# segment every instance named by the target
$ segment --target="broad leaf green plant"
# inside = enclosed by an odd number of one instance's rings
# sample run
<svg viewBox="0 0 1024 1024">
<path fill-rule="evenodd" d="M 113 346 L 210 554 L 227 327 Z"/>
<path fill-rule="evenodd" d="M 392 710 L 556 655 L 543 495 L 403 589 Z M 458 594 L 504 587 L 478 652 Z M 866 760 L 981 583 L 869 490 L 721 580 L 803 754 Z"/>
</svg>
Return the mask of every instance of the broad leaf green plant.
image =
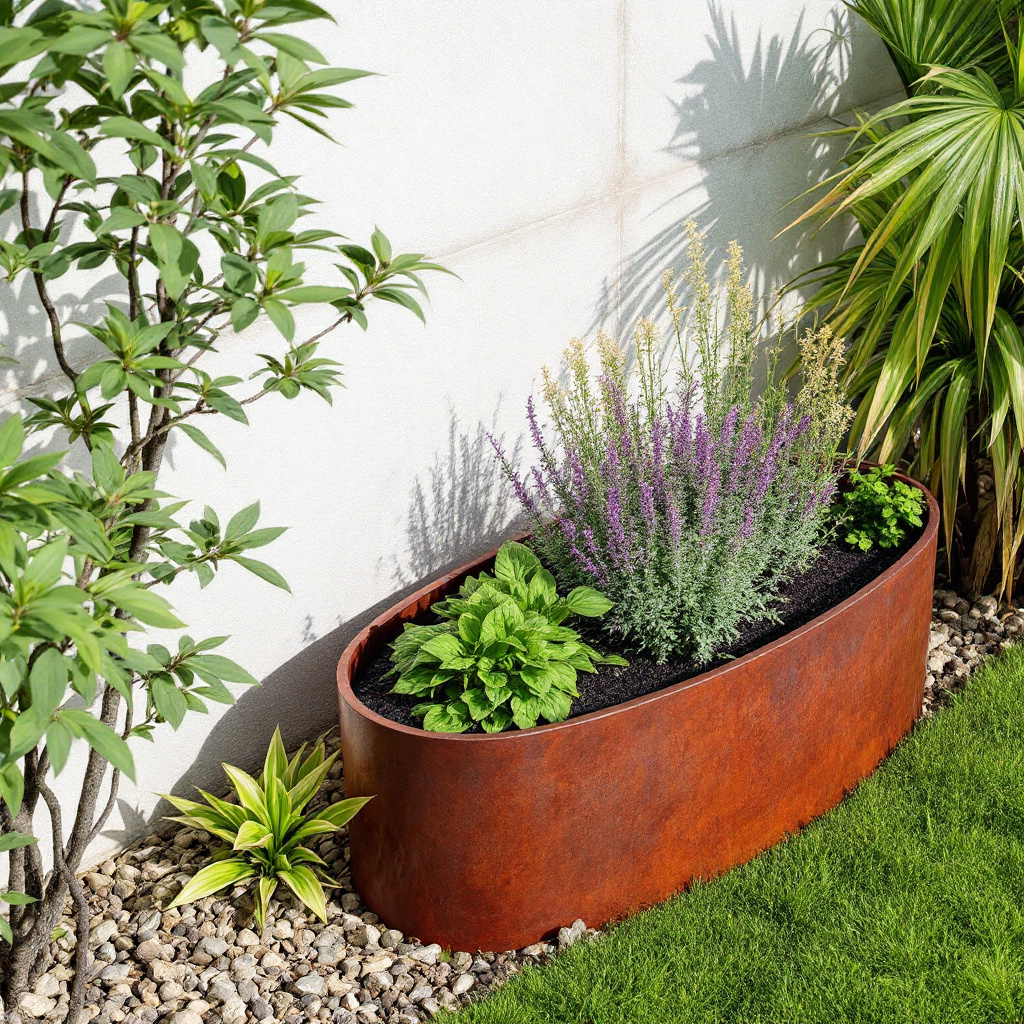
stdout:
<svg viewBox="0 0 1024 1024">
<path fill-rule="evenodd" d="M 874 466 L 865 473 L 854 470 L 849 473 L 850 489 L 841 493 L 837 500 L 846 542 L 859 549 L 866 551 L 877 545 L 883 549 L 897 547 L 905 542 L 911 529 L 922 527 L 925 501 L 922 491 L 895 477 L 895 466 Z"/>
<path fill-rule="evenodd" d="M 807 306 L 812 313 L 828 315 L 836 332 L 851 339 L 847 368 L 851 394 L 859 403 L 850 436 L 859 453 L 885 463 L 907 461 L 913 474 L 933 487 L 942 505 L 946 546 L 954 578 L 973 594 L 985 588 L 999 547 L 1002 588 L 1011 591 L 1024 535 L 1022 449 L 1024 442 L 1024 234 L 1024 26 L 1017 3 L 997 0 L 848 0 L 848 5 L 877 31 L 892 53 L 908 97 L 836 133 L 850 137 L 844 168 L 828 182 L 826 192 L 804 216 L 855 216 L 863 241 L 795 283 L 820 285 Z M 990 457 L 993 485 L 985 487 L 983 461 Z"/>
<path fill-rule="evenodd" d="M 318 793 L 338 755 L 325 756 L 325 743 L 319 740 L 307 756 L 305 744 L 288 760 L 278 727 L 269 746 L 262 774 L 256 779 L 234 766 L 222 765 L 231 785 L 233 800 L 223 800 L 199 789 L 205 803 L 169 796 L 164 797 L 183 813 L 169 819 L 212 834 L 225 844 L 215 851 L 211 862 L 190 878 L 169 907 L 193 902 L 228 888 L 244 885 L 255 886 L 254 913 L 258 927 L 262 930 L 270 902 L 282 882 L 307 909 L 326 922 L 325 863 L 306 843 L 311 839 L 337 832 L 373 797 L 345 799 L 310 813 L 304 811 Z"/>
<path fill-rule="evenodd" d="M 329 138 L 348 102 L 338 89 L 368 72 L 331 65 L 312 40 L 324 36 L 332 15 L 309 0 L 173 0 L 169 2 L 12 0 L 0 3 L 0 284 L 9 307 L 38 305 L 54 367 L 18 414 L 0 420 L 0 854 L 9 889 L 0 902 L 0 1021 L 18 1017 L 20 999 L 51 965 L 51 938 L 71 897 L 77 938 L 68 1022 L 79 1020 L 88 973 L 89 904 L 76 876 L 87 848 L 116 806 L 120 775 L 135 776 L 132 748 L 165 723 L 177 729 L 188 714 L 234 698 L 230 686 L 255 680 L 217 650 L 227 638 L 178 636 L 162 643 L 146 642 L 148 629 L 183 630 L 165 595 L 179 577 L 191 574 L 205 587 L 229 561 L 280 588 L 285 576 L 255 555 L 283 531 L 260 523 L 258 503 L 227 514 L 165 493 L 159 482 L 171 440 L 224 463 L 217 437 L 226 419 L 245 425 L 256 406 L 312 394 L 331 402 L 341 369 L 325 350 L 327 334 L 352 321 L 364 328 L 373 299 L 400 305 L 422 319 L 423 272 L 441 269 L 420 255 L 398 253 L 379 228 L 360 246 L 313 219 L 316 201 L 270 161 L 280 120 Z M 59 294 L 83 294 L 84 274 L 112 282 L 104 309 L 82 304 L 72 313 Z M 79 789 L 51 786 L 79 740 L 90 747 Z M 42 802 L 52 824 L 53 871 L 45 871 L 34 824 Z M 319 311 L 322 329 L 304 338 L 297 324 L 303 311 Z M 259 346 L 243 333 L 262 317 Z M 187 459 L 180 459 L 176 481 L 187 490 Z M 65 467 L 64 454 L 73 445 L 79 470 Z"/>
<path fill-rule="evenodd" d="M 457 596 L 435 603 L 431 609 L 444 621 L 429 625 L 408 625 L 392 645 L 393 672 L 399 676 L 392 692 L 428 698 L 411 709 L 429 731 L 460 733 L 477 726 L 487 732 L 499 732 L 514 725 L 522 730 L 537 725 L 539 721 L 558 722 L 567 719 L 573 697 L 578 697 L 577 672 L 595 672 L 598 665 L 627 665 L 618 655 L 603 655 L 582 641 L 578 632 L 561 624 L 572 615 L 598 619 L 612 608 L 612 602 L 592 587 L 580 586 L 560 598 L 554 578 L 527 547 L 517 542 L 506 542 L 496 556 L 493 576 L 486 573 L 466 579 Z"/>
</svg>

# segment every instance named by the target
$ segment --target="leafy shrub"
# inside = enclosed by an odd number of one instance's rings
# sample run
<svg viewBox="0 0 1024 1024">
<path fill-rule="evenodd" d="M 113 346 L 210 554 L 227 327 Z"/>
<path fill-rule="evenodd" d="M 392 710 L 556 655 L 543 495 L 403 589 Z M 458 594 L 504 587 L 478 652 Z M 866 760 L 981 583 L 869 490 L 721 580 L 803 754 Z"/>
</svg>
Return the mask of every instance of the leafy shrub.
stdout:
<svg viewBox="0 0 1024 1024">
<path fill-rule="evenodd" d="M 773 358 L 767 388 L 758 402 L 752 401 L 754 341 L 751 294 L 743 285 L 740 248 L 732 246 L 728 268 L 726 324 L 720 332 L 700 235 L 691 223 L 687 282 L 695 299 L 692 319 L 696 366 L 687 359 L 690 323 L 682 317 L 670 276 L 664 280 L 682 366 L 673 389 L 655 325 L 642 319 L 636 329 L 634 371 L 627 374 L 627 353 L 606 335 L 597 336 L 601 371 L 593 384 L 582 342 L 574 341 L 566 351 L 562 385 L 545 371 L 544 395 L 550 408 L 555 443 L 545 440 L 531 400 L 527 415 L 540 462 L 526 479 L 520 477 L 493 441 L 534 528 L 533 544 L 562 584 L 595 584 L 615 602 L 607 625 L 630 644 L 659 658 L 690 655 L 703 663 L 737 636 L 739 623 L 778 617 L 772 606 L 782 584 L 811 562 L 831 524 L 838 448 L 850 416 L 837 377 L 843 346 L 826 328 L 800 341 L 806 371 L 794 403 L 774 380 Z"/>
<path fill-rule="evenodd" d="M 233 701 L 229 684 L 254 682 L 248 672 L 213 650 L 227 638 L 182 637 L 166 646 L 144 642 L 147 628 L 182 629 L 171 609 L 169 588 L 189 573 L 205 588 L 229 562 L 276 586 L 287 588 L 283 575 L 255 555 L 283 531 L 259 522 L 258 503 L 226 515 L 184 508 L 196 497 L 180 465 L 174 480 L 184 493 L 167 494 L 164 457 L 179 441 L 225 463 L 217 441 L 227 420 L 242 424 L 269 404 L 314 394 L 330 402 L 340 379 L 327 336 L 350 322 L 365 327 L 375 300 L 397 304 L 421 318 L 422 274 L 438 268 L 416 254 L 397 252 L 379 229 L 363 245 L 352 244 L 312 216 L 317 201 L 272 165 L 276 124 L 291 117 L 299 130 L 330 136 L 348 102 L 338 89 L 366 72 L 331 66 L 312 42 L 334 18 L 311 0 L 174 0 L 168 3 L 3 1 L 0 7 L 0 287 L 5 310 L 22 323 L 31 304 L 42 310 L 50 361 L 60 372 L 40 374 L 41 343 L 23 346 L 32 358 L 22 377 L 35 380 L 26 417 L 4 416 L 0 426 L 0 877 L 7 880 L 0 918 L 0 1006 L 17 1018 L 21 998 L 53 963 L 52 933 L 71 898 L 75 909 L 76 942 L 66 1024 L 80 1021 L 90 970 L 87 895 L 77 875 L 86 851 L 116 807 L 120 776 L 136 777 L 132 747 L 165 723 L 175 728 L 209 701 Z M 54 787 L 76 739 L 90 748 L 82 772 Z M 296 322 L 315 310 L 330 317 L 312 338 L 298 332 Z M 264 313 L 270 323 L 258 346 L 238 336 Z M 48 809 L 50 865 L 44 863 L 38 829 L 43 803 Z M 108 290 L 106 309 L 94 311 L 90 290 L 78 271 Z M 74 445 L 85 466 L 69 470 L 62 455 Z"/>
<path fill-rule="evenodd" d="M 865 475 L 855 470 L 848 475 L 853 489 L 840 495 L 839 504 L 846 529 L 846 541 L 864 551 L 869 550 L 876 542 L 880 548 L 898 547 L 907 538 L 907 527 L 922 527 L 925 497 L 921 491 L 894 477 L 895 467 L 891 465 L 871 468 Z"/>
<path fill-rule="evenodd" d="M 317 793 L 338 755 L 325 758 L 325 746 L 321 740 L 305 758 L 305 743 L 289 762 L 277 728 L 266 755 L 263 773 L 258 780 L 231 765 L 223 765 L 238 803 L 220 799 L 200 790 L 206 804 L 171 796 L 164 797 L 183 813 L 170 819 L 210 833 L 227 844 L 215 852 L 211 862 L 188 881 L 170 907 L 192 902 L 231 886 L 247 883 L 256 885 L 255 918 L 261 930 L 270 900 L 281 881 L 320 919 L 326 921 L 326 897 L 319 871 L 328 865 L 304 844 L 305 840 L 340 830 L 372 797 L 349 798 L 307 815 L 302 812 Z"/>
<path fill-rule="evenodd" d="M 496 557 L 493 577 L 485 573 L 466 579 L 457 597 L 435 603 L 432 610 L 445 621 L 431 625 L 408 625 L 392 645 L 393 672 L 400 676 L 392 692 L 432 698 L 416 705 L 411 713 L 423 717 L 426 730 L 462 733 L 478 723 L 487 732 L 499 732 L 514 724 L 521 729 L 534 727 L 541 718 L 551 723 L 566 720 L 576 688 L 577 671 L 594 672 L 596 664 L 626 665 L 620 656 L 604 656 L 580 640 L 579 633 L 560 624 L 570 616 L 602 617 L 613 605 L 604 595 L 587 586 L 577 587 L 564 598 L 558 596 L 555 580 L 529 549 L 515 541 L 503 544 Z"/>
</svg>

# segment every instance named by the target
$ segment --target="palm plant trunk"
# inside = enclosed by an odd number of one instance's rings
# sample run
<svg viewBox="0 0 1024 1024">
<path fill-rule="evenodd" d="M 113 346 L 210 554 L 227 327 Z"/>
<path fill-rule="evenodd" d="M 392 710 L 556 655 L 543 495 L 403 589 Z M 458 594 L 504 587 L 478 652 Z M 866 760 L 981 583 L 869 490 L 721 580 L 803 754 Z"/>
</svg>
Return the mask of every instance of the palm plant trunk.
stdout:
<svg viewBox="0 0 1024 1024">
<path fill-rule="evenodd" d="M 973 600 L 992 589 L 992 572 L 999 546 L 999 528 L 995 501 L 991 497 L 981 499 L 974 523 L 975 529 L 974 538 L 962 585 L 967 598 Z"/>
<path fill-rule="evenodd" d="M 992 577 L 1000 549 L 1000 526 L 997 506 L 992 488 L 982 486 L 983 478 L 990 467 L 985 449 L 974 440 L 975 430 L 974 417 L 968 416 L 967 433 L 972 439 L 966 454 L 961 496 L 957 506 L 953 545 L 948 566 L 951 584 L 970 601 L 999 587 L 999 579 Z M 956 485 L 943 481 L 943 487 Z"/>
</svg>

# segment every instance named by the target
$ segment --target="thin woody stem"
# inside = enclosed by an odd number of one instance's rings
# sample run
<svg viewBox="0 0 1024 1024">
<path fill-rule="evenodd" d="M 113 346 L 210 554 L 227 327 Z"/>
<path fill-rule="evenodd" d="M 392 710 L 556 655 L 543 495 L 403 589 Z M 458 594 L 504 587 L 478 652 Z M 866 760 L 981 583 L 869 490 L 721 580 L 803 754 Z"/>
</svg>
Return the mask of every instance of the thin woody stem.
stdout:
<svg viewBox="0 0 1024 1024">
<path fill-rule="evenodd" d="M 219 413 L 219 410 L 207 407 L 201 398 L 193 408 L 151 430 L 143 437 L 137 441 L 133 441 L 122 457 L 122 463 L 126 463 L 138 449 L 146 448 L 154 439 L 164 435 L 184 420 L 196 415 L 211 415 Z M 318 341 L 352 319 L 352 313 L 346 313 L 320 332 L 308 339 L 304 344 L 308 344 Z M 238 401 L 241 406 L 249 405 L 272 393 L 269 389 L 265 389 Z M 193 357 L 189 365 L 193 364 L 203 352 L 200 352 Z"/>
<path fill-rule="evenodd" d="M 108 763 L 96 750 L 91 748 L 89 754 L 76 817 L 71 836 L 65 848 L 64 856 L 72 871 L 77 870 L 94 827 L 96 805 Z M 108 684 L 103 692 L 99 720 L 108 726 L 115 727 L 121 700 L 120 693 Z"/>
<path fill-rule="evenodd" d="M 86 846 L 92 843 L 97 837 L 113 811 L 116 801 L 121 773 L 119 769 L 112 768 L 109 794 L 107 802 L 97 818 L 87 841 Z M 130 706 L 126 710 L 126 721 L 120 737 L 126 742 L 131 732 L 133 718 L 132 710 Z"/>
<path fill-rule="evenodd" d="M 59 366 L 72 383 L 76 382 L 78 375 L 67 360 L 63 344 L 61 324 L 59 316 L 47 290 L 43 274 L 35 269 L 32 274 L 37 294 L 49 321 L 51 337 L 55 355 Z M 22 171 L 22 188 L 20 200 L 20 209 L 22 225 L 27 241 L 31 240 L 32 230 L 29 196 L 30 196 L 30 180 L 28 168 Z"/>
<path fill-rule="evenodd" d="M 82 885 L 66 860 L 62 846 L 62 816 L 60 803 L 47 785 L 40 781 L 38 787 L 50 813 L 54 839 L 54 864 L 70 893 L 75 907 L 76 930 L 75 968 L 69 1010 L 65 1024 L 76 1024 L 83 1008 L 89 963 L 89 908 Z"/>
<path fill-rule="evenodd" d="M 73 181 L 72 175 L 67 175 L 63 180 L 57 197 L 54 203 L 46 225 L 43 231 L 43 241 L 47 242 L 51 240 L 56 226 L 56 218 L 61 208 L 68 189 Z"/>
<path fill-rule="evenodd" d="M 132 228 L 129 250 L 128 282 L 129 288 L 129 319 L 133 321 L 138 318 L 140 312 L 138 270 L 137 258 L 138 260 L 139 226 Z"/>
</svg>

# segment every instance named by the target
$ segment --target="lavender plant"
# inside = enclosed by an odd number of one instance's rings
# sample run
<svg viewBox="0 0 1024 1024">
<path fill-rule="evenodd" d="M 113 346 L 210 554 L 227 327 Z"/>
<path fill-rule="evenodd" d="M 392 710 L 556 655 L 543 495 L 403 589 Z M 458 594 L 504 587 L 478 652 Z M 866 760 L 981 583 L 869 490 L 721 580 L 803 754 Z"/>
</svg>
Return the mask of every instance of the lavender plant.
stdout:
<svg viewBox="0 0 1024 1024">
<path fill-rule="evenodd" d="M 851 415 L 838 376 L 843 346 L 826 327 L 799 338 L 804 377 L 793 401 L 776 378 L 776 358 L 769 358 L 767 387 L 755 401 L 753 367 L 756 342 L 752 297 L 743 283 L 742 253 L 735 243 L 729 250 L 723 328 L 709 279 L 702 237 L 691 224 L 686 283 L 695 300 L 689 318 L 679 305 L 671 274 L 663 279 L 679 358 L 676 372 L 663 356 L 658 330 L 650 320 L 640 320 L 635 333 L 635 358 L 627 371 L 627 352 L 603 332 L 598 337 L 599 374 L 593 379 L 582 342 L 574 340 L 566 350 L 560 383 L 545 369 L 543 393 L 550 410 L 554 442 L 544 436 L 531 398 L 526 412 L 539 464 L 521 477 L 491 438 L 533 527 L 533 545 L 562 585 L 597 585 L 615 604 L 603 622 L 627 645 L 658 658 L 691 657 L 703 664 L 735 639 L 742 623 L 779 619 L 776 607 L 782 585 L 813 561 L 835 518 L 829 506 L 836 489 L 839 447 Z"/>
</svg>

